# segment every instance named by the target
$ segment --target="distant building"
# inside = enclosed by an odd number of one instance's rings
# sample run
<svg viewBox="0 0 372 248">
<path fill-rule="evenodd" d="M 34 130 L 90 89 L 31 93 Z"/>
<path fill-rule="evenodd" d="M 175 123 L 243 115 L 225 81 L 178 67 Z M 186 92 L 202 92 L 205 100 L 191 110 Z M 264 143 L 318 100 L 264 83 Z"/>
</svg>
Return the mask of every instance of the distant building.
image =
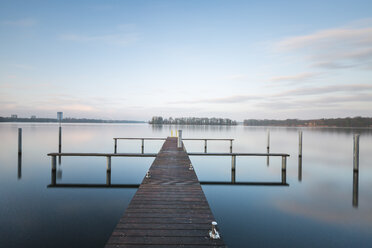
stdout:
<svg viewBox="0 0 372 248">
<path fill-rule="evenodd" d="M 36 117 L 37 116 L 33 115 L 32 114 L 31 119 L 36 119 Z"/>
<path fill-rule="evenodd" d="M 13 119 L 17 119 L 19 117 L 15 114 L 12 114 L 11 117 Z"/>
<path fill-rule="evenodd" d="M 57 112 L 57 119 L 60 123 L 62 121 L 63 117 L 63 112 Z"/>
</svg>

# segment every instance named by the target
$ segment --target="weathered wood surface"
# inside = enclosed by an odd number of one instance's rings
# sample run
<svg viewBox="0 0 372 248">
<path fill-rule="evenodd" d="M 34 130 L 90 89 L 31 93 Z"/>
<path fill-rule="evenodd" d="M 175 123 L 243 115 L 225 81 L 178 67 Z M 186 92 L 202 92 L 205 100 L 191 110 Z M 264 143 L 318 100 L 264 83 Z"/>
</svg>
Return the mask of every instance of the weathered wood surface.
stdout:
<svg viewBox="0 0 372 248">
<path fill-rule="evenodd" d="M 151 177 L 144 179 L 122 218 L 120 220 L 107 243 L 105 248 L 131 247 L 226 247 L 221 239 L 215 240 L 209 238 L 209 231 L 211 228 L 211 222 L 215 220 L 209 206 L 194 170 L 189 170 L 189 166 L 191 162 L 186 152 L 181 149 L 177 149 L 177 138 L 167 138 L 163 146 L 149 170 Z"/>
</svg>

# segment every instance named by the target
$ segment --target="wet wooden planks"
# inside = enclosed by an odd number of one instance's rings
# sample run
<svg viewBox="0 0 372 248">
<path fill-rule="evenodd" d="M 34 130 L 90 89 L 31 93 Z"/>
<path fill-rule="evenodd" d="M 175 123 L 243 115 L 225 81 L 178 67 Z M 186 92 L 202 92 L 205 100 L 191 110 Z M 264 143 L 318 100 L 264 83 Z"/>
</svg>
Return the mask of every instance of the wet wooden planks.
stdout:
<svg viewBox="0 0 372 248">
<path fill-rule="evenodd" d="M 135 247 L 226 247 L 221 239 L 215 240 L 209 238 L 209 231 L 211 228 L 211 222 L 215 220 L 209 206 L 194 170 L 189 170 L 189 166 L 191 162 L 187 154 L 184 150 L 177 148 L 177 138 L 167 138 L 156 158 L 149 170 L 151 176 L 149 179 L 145 178 L 132 200 L 124 215 L 120 220 L 107 243 L 105 248 Z"/>
</svg>

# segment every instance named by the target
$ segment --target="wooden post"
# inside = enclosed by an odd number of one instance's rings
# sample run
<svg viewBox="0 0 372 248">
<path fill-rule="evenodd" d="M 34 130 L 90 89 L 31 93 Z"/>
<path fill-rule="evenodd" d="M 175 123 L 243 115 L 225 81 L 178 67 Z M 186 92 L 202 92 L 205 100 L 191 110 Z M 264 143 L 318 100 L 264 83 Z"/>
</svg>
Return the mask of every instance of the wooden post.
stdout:
<svg viewBox="0 0 372 248">
<path fill-rule="evenodd" d="M 269 166 L 269 161 L 270 159 L 268 155 L 266 161 L 267 162 L 267 166 Z M 267 154 L 269 154 L 269 149 L 267 149 Z"/>
<path fill-rule="evenodd" d="M 22 154 L 22 128 L 18 128 L 18 154 Z"/>
<path fill-rule="evenodd" d="M 302 157 L 302 131 L 299 131 L 299 157 Z"/>
<path fill-rule="evenodd" d="M 52 170 L 56 170 L 56 156 L 54 155 L 52 156 L 51 157 L 51 164 Z"/>
<path fill-rule="evenodd" d="M 267 133 L 267 150 L 271 149 L 270 148 L 270 130 L 268 130 Z"/>
<path fill-rule="evenodd" d="M 144 139 L 142 139 L 141 142 L 142 142 L 141 145 L 141 152 L 143 155 L 144 151 Z"/>
<path fill-rule="evenodd" d="M 205 141 L 204 144 L 204 152 L 207 153 L 207 139 L 203 140 Z"/>
<path fill-rule="evenodd" d="M 21 179 L 22 177 L 22 155 L 20 154 L 18 154 L 18 179 Z"/>
<path fill-rule="evenodd" d="M 282 156 L 282 170 L 286 170 L 286 156 Z"/>
<path fill-rule="evenodd" d="M 61 153 L 62 143 L 62 128 L 63 127 L 59 126 L 59 153 Z"/>
<path fill-rule="evenodd" d="M 52 185 L 56 185 L 56 163 L 57 161 L 56 156 L 51 156 L 51 168 L 52 166 L 51 170 L 52 168 L 51 173 L 51 183 Z"/>
<path fill-rule="evenodd" d="M 107 156 L 107 171 L 111 171 L 111 156 Z"/>
<path fill-rule="evenodd" d="M 299 156 L 298 161 L 298 181 L 301 182 L 302 180 L 302 158 L 303 157 Z"/>
<path fill-rule="evenodd" d="M 114 142 L 114 152 L 116 155 L 117 151 L 117 140 L 115 137 Z"/>
<path fill-rule="evenodd" d="M 230 153 L 232 153 L 233 149 L 233 140 L 230 140 Z"/>
<path fill-rule="evenodd" d="M 107 170 L 106 175 L 106 184 L 107 186 L 111 185 L 111 170 Z"/>
<path fill-rule="evenodd" d="M 357 208 L 358 206 L 358 192 L 359 194 L 358 190 L 359 182 L 358 184 L 359 178 L 359 172 L 356 170 L 354 170 L 353 173 L 353 199 L 352 203 L 353 207 Z"/>
<path fill-rule="evenodd" d="M 354 134 L 354 139 L 353 137 L 354 142 L 353 159 L 353 167 L 354 171 L 358 171 L 359 169 L 359 139 L 360 135 L 358 134 Z"/>
<path fill-rule="evenodd" d="M 236 156 L 234 155 L 232 156 L 231 169 L 231 182 L 234 183 L 235 183 L 236 177 Z"/>
<path fill-rule="evenodd" d="M 282 184 L 286 184 L 286 170 L 282 170 Z"/>
<path fill-rule="evenodd" d="M 182 130 L 178 130 L 178 138 L 177 142 L 178 140 L 177 144 L 177 148 L 182 148 Z"/>
</svg>

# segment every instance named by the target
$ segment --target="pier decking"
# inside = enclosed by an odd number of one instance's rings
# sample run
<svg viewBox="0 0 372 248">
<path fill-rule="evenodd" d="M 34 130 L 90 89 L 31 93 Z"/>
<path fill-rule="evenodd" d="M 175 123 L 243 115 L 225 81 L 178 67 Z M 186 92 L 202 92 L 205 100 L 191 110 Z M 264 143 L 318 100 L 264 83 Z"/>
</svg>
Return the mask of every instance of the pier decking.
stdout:
<svg viewBox="0 0 372 248">
<path fill-rule="evenodd" d="M 182 149 L 177 148 L 177 138 L 167 138 L 161 149 L 149 170 L 150 178 L 145 177 L 127 209 L 114 230 L 105 247 L 109 248 L 134 247 L 226 247 L 222 239 L 212 239 L 208 236 L 211 229 L 211 222 L 215 220 L 206 199 L 194 170 L 189 170 L 189 166 L 191 162 L 186 152 Z"/>
</svg>

